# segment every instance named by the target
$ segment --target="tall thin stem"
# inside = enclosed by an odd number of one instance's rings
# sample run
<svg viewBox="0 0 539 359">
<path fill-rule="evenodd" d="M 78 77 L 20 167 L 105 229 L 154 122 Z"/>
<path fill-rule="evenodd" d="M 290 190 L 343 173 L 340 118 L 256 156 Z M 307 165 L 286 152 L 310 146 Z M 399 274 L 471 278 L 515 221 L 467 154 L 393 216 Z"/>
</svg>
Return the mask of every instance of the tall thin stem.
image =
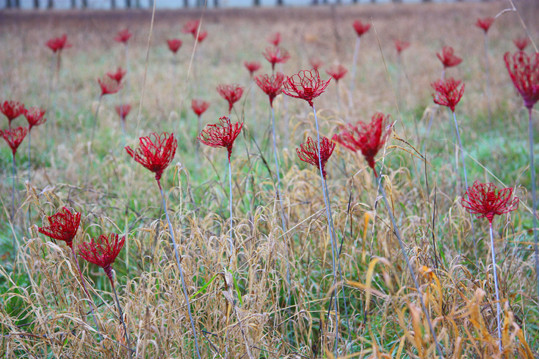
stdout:
<svg viewBox="0 0 539 359">
<path fill-rule="evenodd" d="M 192 316 L 189 298 L 185 281 L 183 271 L 180 260 L 177 246 L 174 233 L 167 209 L 165 197 L 159 179 L 157 182 L 160 192 L 162 200 L 163 206 L 167 221 L 174 249 L 176 261 L 179 269 L 180 277 L 182 285 L 183 292 L 186 302 L 188 313 L 190 319 L 191 327 L 193 332 L 195 343 L 196 354 L 199 359 L 201 358 L 199 350 L 198 343 L 197 334 L 194 321 Z"/>
<path fill-rule="evenodd" d="M 318 156 L 320 177 L 321 179 L 323 196 L 326 208 L 326 212 L 328 223 L 330 226 L 329 234 L 330 232 L 330 239 L 332 251 L 332 259 L 333 281 L 334 287 L 337 281 L 336 262 L 336 250 L 335 246 L 333 224 L 331 210 L 325 189 L 326 187 L 326 182 L 323 173 L 322 169 L 321 154 L 321 146 L 319 128 L 315 106 L 312 106 L 313 109 L 316 127 L 317 134 Z M 336 333 L 334 353 L 337 358 L 338 350 L 339 328 L 339 314 L 338 307 L 337 294 L 334 298 L 335 322 L 335 331 Z"/>
<path fill-rule="evenodd" d="M 351 77 L 350 95 L 349 97 L 350 107 L 352 107 L 353 101 L 353 94 L 355 90 L 356 73 L 357 67 L 357 63 L 358 55 L 360 47 L 360 39 L 359 35 L 356 39 L 356 40 L 353 58 L 353 63 Z"/>
<path fill-rule="evenodd" d="M 15 193 L 16 179 L 17 175 L 16 174 L 16 170 L 15 153 L 13 153 L 12 156 L 12 188 L 11 209 L 11 219 L 12 225 L 14 224 L 15 216 Z M 14 253 L 17 245 L 16 240 L 15 231 L 13 229 L 12 243 L 13 241 L 13 247 Z"/>
<path fill-rule="evenodd" d="M 30 184 L 31 178 L 31 129 L 29 129 L 28 134 L 28 181 Z"/>
<path fill-rule="evenodd" d="M 528 123 L 529 131 L 529 142 L 530 164 L 531 175 L 532 189 L 532 206 L 533 224 L 534 246 L 535 257 L 536 275 L 537 295 L 539 301 L 539 250 L 537 228 L 538 230 L 537 215 L 537 207 L 536 184 L 535 174 L 534 155 L 534 135 L 533 130 L 532 111 L 532 107 L 528 108 L 529 119 Z"/>
<path fill-rule="evenodd" d="M 115 299 L 117 307 L 119 314 L 120 321 L 122 325 L 124 330 L 127 347 L 129 358 L 133 357 L 132 356 L 130 342 L 125 322 L 123 318 L 123 312 L 121 308 L 118 296 L 115 287 L 114 282 L 110 278 L 112 288 L 115 296 Z"/>
<path fill-rule="evenodd" d="M 394 232 L 397 238 L 408 269 L 412 277 L 416 291 L 417 291 L 421 305 L 426 317 L 429 328 L 435 342 L 437 352 L 440 358 L 443 358 L 442 351 L 432 324 L 430 317 L 423 299 L 423 295 L 420 288 L 414 271 L 411 265 L 402 240 L 394 217 L 392 211 L 392 209 L 389 204 L 385 190 L 381 182 L 382 176 L 377 176 L 376 172 L 373 168 L 374 176 L 377 177 L 380 191 L 381 192 L 391 220 L 393 226 Z"/>
<path fill-rule="evenodd" d="M 492 260 L 495 289 L 496 299 L 497 315 L 496 313 L 497 323 L 497 329 L 500 353 L 502 353 L 502 347 L 501 326 L 500 315 L 501 311 L 500 304 L 499 290 L 498 284 L 496 264 L 494 243 L 492 223 L 489 221 L 489 227 L 491 246 Z"/>
<path fill-rule="evenodd" d="M 234 252 L 233 228 L 233 207 L 232 178 L 232 174 L 231 163 L 230 158 L 228 162 L 229 184 L 229 201 L 230 223 L 230 234 L 229 238 L 230 250 L 230 262 L 233 263 L 235 250 Z"/>
<path fill-rule="evenodd" d="M 490 127 L 492 128 L 491 109 L 491 100 L 490 79 L 490 68 L 489 64 L 488 47 L 488 39 L 487 32 L 485 32 L 484 35 L 484 46 L 485 60 L 486 82 L 487 105 L 488 115 L 488 119 Z"/>
</svg>

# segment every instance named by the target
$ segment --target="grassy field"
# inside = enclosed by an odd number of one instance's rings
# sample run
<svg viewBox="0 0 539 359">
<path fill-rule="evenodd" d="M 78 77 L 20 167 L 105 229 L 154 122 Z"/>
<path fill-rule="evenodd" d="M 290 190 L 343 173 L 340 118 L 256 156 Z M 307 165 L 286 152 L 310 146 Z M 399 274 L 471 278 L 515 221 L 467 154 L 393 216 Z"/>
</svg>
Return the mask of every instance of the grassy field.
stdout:
<svg viewBox="0 0 539 359">
<path fill-rule="evenodd" d="M 12 152 L 3 140 L 0 146 L 0 352 L 7 358 L 127 358 L 125 334 L 118 317 L 111 286 L 102 269 L 79 259 L 96 311 L 97 329 L 73 259 L 65 243 L 51 241 L 36 230 L 65 205 L 83 214 L 76 245 L 105 233 L 126 234 L 126 242 L 113 267 L 133 358 L 195 358 L 194 338 L 161 199 L 153 174 L 129 157 L 123 146 L 137 146 L 139 137 L 154 132 L 173 132 L 179 141 L 177 154 L 161 180 L 180 254 L 202 358 L 335 358 L 408 358 L 437 358 L 435 343 L 388 214 L 393 212 L 445 358 L 539 358 L 539 306 L 534 265 L 532 207 L 528 144 L 527 113 L 504 65 L 503 53 L 516 51 L 512 39 L 526 36 L 517 12 L 506 12 L 495 21 L 488 34 L 492 118 L 488 117 L 483 32 L 474 25 L 478 17 L 494 16 L 511 4 L 506 1 L 483 3 L 393 5 L 271 9 L 158 11 L 152 24 L 152 12 L 0 12 L 0 100 L 15 100 L 47 109 L 47 123 L 32 130 L 30 163 L 27 137 L 17 152 L 15 214 L 12 218 Z M 352 69 L 356 36 L 351 23 L 357 19 L 373 24 L 362 38 L 353 94 L 350 71 L 336 86 L 334 80 L 316 101 L 321 134 L 331 138 L 345 122 L 368 121 L 376 111 L 390 115 L 395 124 L 386 148 L 377 158 L 391 205 L 388 209 L 377 192 L 376 181 L 363 157 L 338 145 L 327 165 L 327 181 L 337 240 L 342 246 L 336 283 L 332 273 L 332 250 L 318 170 L 299 160 L 294 150 L 309 136 L 316 137 L 313 113 L 305 101 L 279 95 L 274 102 L 283 202 L 287 231 L 283 231 L 276 191 L 268 97 L 254 84 L 242 62 L 258 60 L 263 66 L 256 74 L 271 73 L 271 66 L 262 56 L 270 35 L 278 31 L 292 58 L 276 68 L 287 76 L 310 67 L 309 58 L 322 59 L 321 77 L 334 62 Z M 433 103 L 431 83 L 439 78 L 443 67 L 435 55 L 447 44 L 464 60 L 445 74 L 466 82 L 464 95 L 456 110 L 470 184 L 475 180 L 513 188 L 521 204 L 516 211 L 495 218 L 494 231 L 502 313 L 503 354 L 498 350 L 495 297 L 488 220 L 472 220 L 460 203 L 465 188 L 451 112 Z M 233 226 L 229 221 L 228 163 L 225 150 L 196 144 L 197 120 L 190 107 L 193 97 L 212 103 L 202 118 L 204 126 L 227 114 L 228 104 L 215 91 L 218 84 L 244 85 L 245 91 L 230 117 L 245 124 L 232 152 Z M 97 79 L 120 66 L 128 70 L 122 91 L 99 100 L 100 90 Z M 539 40 L 539 6 L 532 0 L 516 3 L 533 40 Z M 65 32 L 73 46 L 63 52 L 60 72 L 55 76 L 56 59 L 44 42 Z M 209 36 L 193 50 L 193 37 L 180 31 L 187 21 L 200 18 Z M 114 106 L 123 103 L 133 105 L 123 134 Z M 126 26 L 133 34 L 127 49 L 112 38 Z M 167 48 L 166 39 L 179 36 L 184 42 L 176 57 Z M 394 39 L 410 41 L 399 66 Z M 229 261 L 228 243 L 232 229 L 236 251 Z M 539 114 L 535 110 L 535 139 L 539 138 Z M 95 113 L 99 108 L 94 140 L 90 142 Z M 13 121 L 13 126 L 27 126 L 24 116 Z M 339 298 L 337 312 L 331 305 L 334 294 Z M 7 129 L 7 121 L 1 116 L 0 129 Z"/>
</svg>

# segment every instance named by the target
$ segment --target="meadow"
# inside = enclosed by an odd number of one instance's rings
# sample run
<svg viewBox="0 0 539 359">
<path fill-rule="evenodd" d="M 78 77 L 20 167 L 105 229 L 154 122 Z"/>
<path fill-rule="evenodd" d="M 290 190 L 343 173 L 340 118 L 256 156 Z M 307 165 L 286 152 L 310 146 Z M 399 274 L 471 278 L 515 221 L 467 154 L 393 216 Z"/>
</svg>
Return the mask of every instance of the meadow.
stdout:
<svg viewBox="0 0 539 359">
<path fill-rule="evenodd" d="M 539 358 L 539 300 L 535 265 L 528 113 L 503 61 L 505 52 L 516 53 L 515 38 L 533 39 L 524 52 L 531 55 L 537 51 L 539 5 L 533 1 L 516 2 L 518 13 L 511 10 L 510 0 L 481 3 L 374 5 L 273 9 L 222 9 L 163 11 L 116 11 L 0 12 L 0 102 L 11 100 L 45 109 L 46 123 L 33 127 L 16 152 L 14 176 L 12 149 L 0 139 L 0 352 L 6 358 L 197 358 L 246 358 Z M 280 94 L 274 100 L 276 152 L 273 147 L 270 101 L 250 75 L 243 62 L 258 61 L 262 66 L 253 75 L 272 74 L 272 65 L 262 56 L 278 32 L 290 58 L 274 67 L 287 78 L 320 62 L 319 75 L 327 82 L 332 65 L 342 64 L 349 71 L 338 82 L 333 79 L 314 101 L 317 119 L 307 101 Z M 360 152 L 337 143 L 326 165 L 327 202 L 318 167 L 298 159 L 297 148 L 319 132 L 330 140 L 358 121 L 368 123 L 377 111 L 387 116 L 387 137 L 378 147 L 373 168 Z M 466 189 L 462 158 L 465 162 L 469 187 L 476 181 L 511 189 L 519 208 L 507 208 L 491 222 L 470 214 L 463 205 Z M 173 132 L 178 147 L 160 179 L 130 156 L 124 147 L 139 148 L 139 137 Z M 453 77 L 465 83 L 464 93 L 455 110 L 462 147 L 456 137 L 452 111 L 433 102 L 433 85 L 445 69 L 436 54 L 450 45 L 463 62 L 444 71 L 445 78 Z M 191 105 L 193 98 L 208 101 L 210 106 L 200 117 L 202 126 L 217 123 L 222 116 L 243 124 L 228 162 L 226 149 L 207 146 L 197 140 L 201 129 Z M 124 239 L 110 271 L 83 259 L 83 242 L 113 233 Z M 81 214 L 80 226 L 73 235 L 73 248 L 40 232 L 63 207 Z M 126 72 L 118 92 L 104 95 L 97 80 L 122 67 Z M 220 84 L 238 84 L 245 89 L 229 114 L 229 106 L 216 89 Z M 199 42 L 183 28 L 197 18 L 208 37 Z M 66 33 L 70 46 L 54 54 L 45 42 Z M 370 25 L 354 57 L 358 36 L 352 25 L 357 20 Z M 486 33 L 476 25 L 477 19 L 499 15 Z M 114 106 L 131 104 L 124 126 Z M 531 130 L 539 139 L 539 114 L 535 105 Z M 183 41 L 175 55 L 166 44 L 174 37 Z M 133 35 L 124 43 L 114 40 L 126 28 Z M 395 39 L 411 43 L 398 56 Z M 29 125 L 22 115 L 10 122 L 13 127 Z M 0 129 L 7 130 L 9 122 L 0 113 Z M 331 223 L 327 218 L 326 202 L 330 204 Z M 493 253 L 498 282 L 494 281 Z"/>
</svg>

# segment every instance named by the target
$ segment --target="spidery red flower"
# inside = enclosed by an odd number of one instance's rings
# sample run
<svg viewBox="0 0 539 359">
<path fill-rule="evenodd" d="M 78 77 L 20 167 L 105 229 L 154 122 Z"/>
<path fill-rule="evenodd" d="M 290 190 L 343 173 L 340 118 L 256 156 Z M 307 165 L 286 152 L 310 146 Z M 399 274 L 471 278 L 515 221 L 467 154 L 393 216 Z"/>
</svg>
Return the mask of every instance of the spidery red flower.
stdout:
<svg viewBox="0 0 539 359">
<path fill-rule="evenodd" d="M 39 227 L 38 231 L 43 234 L 56 240 L 63 241 L 71 248 L 78 229 L 81 221 L 81 214 L 75 211 L 71 212 L 68 208 L 62 206 L 62 210 L 53 215 L 46 217 L 50 226 Z"/>
<path fill-rule="evenodd" d="M 127 152 L 135 161 L 140 163 L 149 170 L 155 173 L 155 177 L 160 188 L 160 180 L 163 173 L 173 159 L 175 155 L 177 147 L 177 142 L 172 133 L 170 135 L 166 132 L 160 135 L 156 133 L 151 133 L 148 137 L 139 137 L 139 143 L 140 147 L 135 150 L 128 146 L 125 147 Z"/>
<path fill-rule="evenodd" d="M 282 88 L 284 80 L 284 75 L 280 71 L 271 76 L 269 75 L 259 75 L 255 77 L 255 81 L 260 88 L 268 95 L 271 108 L 274 98 L 282 93 Z"/>
<path fill-rule="evenodd" d="M 129 104 L 124 104 L 120 105 L 116 105 L 115 108 L 116 112 L 123 122 L 126 118 L 130 112 L 132 108 L 133 107 Z"/>
<path fill-rule="evenodd" d="M 232 124 L 229 117 L 224 116 L 219 119 L 219 123 L 215 124 L 207 125 L 205 129 L 199 134 L 198 139 L 203 144 L 213 147 L 223 147 L 227 149 L 228 153 L 228 159 L 230 163 L 230 160 L 234 142 L 241 131 L 244 124 L 239 122 Z"/>
<path fill-rule="evenodd" d="M 439 105 L 446 106 L 450 108 L 453 113 L 456 106 L 462 98 L 464 92 L 465 84 L 463 83 L 459 90 L 461 82 L 452 78 L 450 78 L 443 80 L 438 80 L 431 85 L 436 92 L 432 94 L 434 102 Z"/>
<path fill-rule="evenodd" d="M 454 54 L 454 50 L 452 47 L 448 46 L 444 46 L 441 53 L 442 54 L 438 53 L 436 54 L 438 58 L 442 63 L 445 69 L 446 68 L 453 67 L 459 65 L 462 61 L 462 59 Z"/>
<path fill-rule="evenodd" d="M 203 100 L 195 99 L 193 99 L 191 104 L 193 112 L 198 116 L 200 116 L 209 108 L 210 104 L 210 103 Z"/>
<path fill-rule="evenodd" d="M 486 33 L 487 33 L 492 24 L 494 23 L 495 19 L 492 17 L 488 17 L 484 18 L 478 18 L 475 25 L 480 28 Z"/>
<path fill-rule="evenodd" d="M 366 124 L 358 121 L 357 125 L 354 126 L 350 124 L 346 127 L 342 128 L 341 133 L 333 135 L 334 141 L 355 152 L 359 150 L 365 158 L 370 168 L 373 170 L 376 177 L 378 176 L 375 167 L 375 157 L 379 151 L 385 144 L 391 132 L 391 126 L 388 124 L 389 120 L 389 115 L 386 116 L 381 113 L 375 113 L 372 118 L 370 123 Z"/>
<path fill-rule="evenodd" d="M 326 70 L 326 73 L 329 75 L 337 82 L 342 78 L 345 76 L 348 71 L 343 65 L 339 64 L 340 65 L 335 65 L 330 68 L 331 69 Z"/>
<path fill-rule="evenodd" d="M 198 30 L 198 29 L 200 22 L 199 20 L 190 20 L 192 21 L 188 21 L 184 26 L 182 30 L 183 33 L 189 33 L 193 35 L 193 37 L 195 37 Z"/>
<path fill-rule="evenodd" d="M 182 45 L 182 41 L 179 39 L 176 38 L 172 39 L 168 39 L 167 42 L 169 50 L 173 53 L 174 53 L 175 55 Z"/>
<path fill-rule="evenodd" d="M 206 31 L 200 31 L 200 33 L 198 35 L 197 39 L 198 43 L 199 43 L 203 42 L 208 35 L 208 32 Z"/>
<path fill-rule="evenodd" d="M 113 233 L 106 235 L 100 235 L 97 239 L 92 238 L 90 242 L 84 242 L 78 246 L 80 256 L 87 261 L 103 268 L 111 283 L 114 287 L 114 283 L 112 275 L 112 265 L 125 244 L 125 236 L 119 238 L 119 235 Z"/>
<path fill-rule="evenodd" d="M 117 72 L 108 72 L 107 75 L 110 78 L 114 80 L 119 84 L 120 84 L 124 77 L 127 72 L 128 71 L 124 70 L 120 67 L 118 67 L 116 71 Z"/>
<path fill-rule="evenodd" d="M 0 134 L 8 144 L 12 151 L 14 157 L 18 148 L 24 139 L 28 131 L 27 127 L 19 127 L 17 128 L 4 130 L 0 130 Z"/>
<path fill-rule="evenodd" d="M 25 109 L 24 114 L 25 118 L 26 118 L 29 125 L 29 126 L 28 130 L 31 131 L 32 127 L 37 126 L 44 124 L 47 120 L 44 116 L 46 110 L 37 107 L 33 107 L 31 108 Z"/>
<path fill-rule="evenodd" d="M 476 180 L 471 188 L 470 186 L 460 201 L 462 206 L 468 210 L 471 214 L 476 214 L 478 218 L 487 218 L 491 225 L 495 215 L 501 215 L 515 210 L 518 208 L 519 200 L 517 197 L 513 197 L 513 188 L 498 189 L 493 183 L 481 183 Z"/>
<path fill-rule="evenodd" d="M 398 53 L 399 54 L 410 46 L 410 43 L 405 41 L 395 40 L 394 39 L 394 44 L 396 49 Z"/>
<path fill-rule="evenodd" d="M 248 62 L 249 61 L 244 61 L 244 65 L 249 72 L 251 77 L 253 77 L 254 73 L 255 72 L 259 70 L 261 66 L 260 62 L 256 61 Z"/>
<path fill-rule="evenodd" d="M 272 67 L 272 70 L 274 70 L 276 64 L 279 63 L 285 63 L 290 57 L 290 55 L 288 51 L 279 47 L 275 46 L 276 47 L 267 47 L 263 54 L 267 61 L 271 63 Z"/>
<path fill-rule="evenodd" d="M 323 63 L 320 59 L 316 58 L 311 58 L 309 61 L 309 62 L 311 66 L 314 70 L 318 71 L 319 69 L 323 64 Z"/>
<path fill-rule="evenodd" d="M 368 32 L 371 26 L 371 24 L 367 23 L 363 24 L 360 20 L 356 20 L 353 24 L 353 27 L 356 32 L 358 37 L 360 37 L 367 32 Z"/>
<path fill-rule="evenodd" d="M 49 39 L 46 43 L 47 46 L 55 53 L 64 49 L 72 47 L 72 46 L 67 40 L 67 36 L 68 35 L 64 34 L 62 36 L 54 38 Z"/>
<path fill-rule="evenodd" d="M 243 87 L 237 84 L 229 85 L 219 84 L 217 90 L 221 97 L 228 101 L 229 105 L 229 113 L 231 112 L 235 102 L 239 101 L 243 93 Z"/>
<path fill-rule="evenodd" d="M 512 55 L 508 52 L 504 54 L 504 59 L 507 69 L 515 87 L 521 95 L 524 101 L 525 106 L 529 109 L 533 108 L 535 104 L 539 99 L 539 52 L 528 56 L 525 52 L 519 51 Z"/>
<path fill-rule="evenodd" d="M 303 70 L 296 74 L 290 77 L 287 77 L 283 85 L 283 93 L 289 96 L 306 100 L 312 108 L 313 106 L 313 100 L 324 92 L 331 80 L 331 78 L 326 81 L 322 80 L 317 70 Z"/>
<path fill-rule="evenodd" d="M 125 29 L 119 31 L 115 37 L 114 40 L 117 42 L 127 44 L 129 40 L 132 37 L 132 33 L 128 30 L 130 29 L 125 28 Z"/>
<path fill-rule="evenodd" d="M 274 46 L 276 47 L 279 46 L 279 45 L 281 41 L 281 36 L 280 32 L 275 32 L 277 33 L 274 33 L 268 37 L 268 42 Z"/>
<path fill-rule="evenodd" d="M 524 51 L 529 44 L 529 39 L 526 37 L 524 37 L 514 38 L 513 42 L 518 49 L 520 51 Z"/>
<path fill-rule="evenodd" d="M 122 87 L 120 83 L 114 79 L 113 79 L 108 76 L 105 76 L 101 79 L 97 80 L 100 86 L 101 90 L 101 96 L 117 93 Z"/>
<path fill-rule="evenodd" d="M 334 142 L 325 137 L 320 138 L 320 158 L 319 154 L 317 141 L 315 141 L 310 137 L 308 137 L 306 142 L 300 145 L 300 148 L 296 148 L 297 154 L 301 161 L 303 161 L 317 167 L 320 171 L 320 162 L 321 162 L 323 177 L 326 178 L 326 174 L 325 166 L 328 160 L 331 156 L 336 145 Z"/>
<path fill-rule="evenodd" d="M 5 101 L 2 103 L 0 103 L 0 110 L 7 118 L 9 122 L 9 127 L 11 127 L 11 122 L 16 118 L 24 114 L 25 110 L 25 108 L 24 104 L 16 101 Z"/>
</svg>

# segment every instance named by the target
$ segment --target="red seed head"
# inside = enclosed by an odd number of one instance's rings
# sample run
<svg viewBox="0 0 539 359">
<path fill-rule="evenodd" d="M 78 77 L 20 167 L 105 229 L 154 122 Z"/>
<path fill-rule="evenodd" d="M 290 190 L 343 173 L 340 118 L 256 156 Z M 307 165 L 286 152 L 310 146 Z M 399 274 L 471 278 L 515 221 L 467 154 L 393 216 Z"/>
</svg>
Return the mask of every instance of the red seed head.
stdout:
<svg viewBox="0 0 539 359">
<path fill-rule="evenodd" d="M 276 47 L 279 46 L 279 45 L 281 41 L 281 36 L 280 32 L 278 32 L 271 34 L 268 38 L 268 42 L 274 46 Z"/>
<path fill-rule="evenodd" d="M 436 92 L 432 94 L 434 102 L 439 105 L 446 106 L 450 108 L 453 113 L 456 106 L 462 98 L 464 92 L 465 84 L 460 81 L 456 80 L 453 78 L 449 78 L 444 80 L 438 80 L 431 85 Z M 462 87 L 459 87 L 461 83 L 462 83 Z"/>
<path fill-rule="evenodd" d="M 200 31 L 200 33 L 198 35 L 197 39 L 198 43 L 199 43 L 203 42 L 208 35 L 208 32 L 206 31 Z"/>
<path fill-rule="evenodd" d="M 209 108 L 210 104 L 210 103 L 203 100 L 195 99 L 193 99 L 191 104 L 193 112 L 198 116 L 200 116 Z"/>
<path fill-rule="evenodd" d="M 190 20 L 192 21 L 188 21 L 184 26 L 182 30 L 183 33 L 189 33 L 193 35 L 193 37 L 195 37 L 198 30 L 199 24 L 200 24 L 200 20 Z"/>
<path fill-rule="evenodd" d="M 436 54 L 439 59 L 442 63 L 445 69 L 446 68 L 453 67 L 459 65 L 462 61 L 462 59 L 454 54 L 454 50 L 452 47 L 448 46 L 444 46 L 441 53 L 442 54 L 438 53 Z"/>
<path fill-rule="evenodd" d="M 316 140 L 314 140 L 310 137 L 308 137 L 306 142 L 300 145 L 300 148 L 296 148 L 297 154 L 301 161 L 303 161 L 317 167 L 320 171 L 320 163 L 321 161 L 322 171 L 323 177 L 326 178 L 326 174 L 325 166 L 328 160 L 331 156 L 336 145 L 334 142 L 325 137 L 320 138 L 320 156 L 319 158 L 318 144 Z"/>
<path fill-rule="evenodd" d="M 244 124 L 239 122 L 232 124 L 229 117 L 224 116 L 219 119 L 219 123 L 215 124 L 207 125 L 203 131 L 199 134 L 198 139 L 203 144 L 213 147 L 223 147 L 227 149 L 228 153 L 228 159 L 230 163 L 230 160 L 234 142 L 241 131 Z"/>
<path fill-rule="evenodd" d="M 313 69 L 317 71 L 318 71 L 321 66 L 323 65 L 323 61 L 322 61 L 318 58 L 311 58 L 309 61 L 310 64 L 312 68 Z"/>
<path fill-rule="evenodd" d="M 259 70 L 261 66 L 260 62 L 256 61 L 248 62 L 250 61 L 244 61 L 244 65 L 249 72 L 251 77 L 253 76 L 254 72 L 255 72 Z"/>
<path fill-rule="evenodd" d="M 360 37 L 367 32 L 368 32 L 371 26 L 371 24 L 367 23 L 363 24 L 360 20 L 356 20 L 353 24 L 353 27 L 356 32 L 358 37 Z"/>
<path fill-rule="evenodd" d="M 168 39 L 167 42 L 169 50 L 173 53 L 174 53 L 175 55 L 182 45 L 182 40 L 175 38 L 173 39 Z"/>
<path fill-rule="evenodd" d="M 24 139 L 28 131 L 27 127 L 19 127 L 17 128 L 4 130 L 0 130 L 0 134 L 8 144 L 12 151 L 14 157 L 18 148 Z"/>
<path fill-rule="evenodd" d="M 492 17 L 486 17 L 484 18 L 478 18 L 475 25 L 479 28 L 481 28 L 485 33 L 486 34 L 493 23 L 494 23 L 495 19 Z"/>
<path fill-rule="evenodd" d="M 471 214 L 476 214 L 478 218 L 487 218 L 491 224 L 495 215 L 499 215 L 513 211 L 518 208 L 519 199 L 513 196 L 513 188 L 498 189 L 493 183 L 481 183 L 476 180 L 471 188 L 470 186 L 460 201 L 462 206 L 468 210 Z"/>
<path fill-rule="evenodd" d="M 38 126 L 44 124 L 47 120 L 44 116 L 46 110 L 37 107 L 33 107 L 31 108 L 25 109 L 24 114 L 28 122 L 29 126 L 29 131 L 33 128 L 31 127 Z"/>
<path fill-rule="evenodd" d="M 101 90 L 101 96 L 118 93 L 117 92 L 122 88 L 122 86 L 119 82 L 112 78 L 108 76 L 104 76 L 102 79 L 97 80 L 100 86 Z"/>
<path fill-rule="evenodd" d="M 277 46 L 273 46 L 275 47 L 267 47 L 263 54 L 267 61 L 271 63 L 272 67 L 273 71 L 274 69 L 276 64 L 279 63 L 285 63 L 290 57 L 290 55 L 288 51 Z"/>
<path fill-rule="evenodd" d="M 118 234 L 113 233 L 106 235 L 101 235 L 97 238 L 92 238 L 90 242 L 84 242 L 78 246 L 80 256 L 87 261 L 103 268 L 113 286 L 114 285 L 112 275 L 112 265 L 125 244 L 125 236 L 119 238 Z"/>
<path fill-rule="evenodd" d="M 348 71 L 343 65 L 339 64 L 340 65 L 335 65 L 330 68 L 331 69 L 326 70 L 326 73 L 329 75 L 337 82 L 342 78 L 345 76 Z"/>
<path fill-rule="evenodd" d="M 529 39 L 526 37 L 524 37 L 514 38 L 513 42 L 518 49 L 520 51 L 524 51 L 529 44 Z"/>
<path fill-rule="evenodd" d="M 71 249 L 73 240 L 75 237 L 81 221 L 81 214 L 75 211 L 71 212 L 68 208 L 64 207 L 54 215 L 46 217 L 50 226 L 39 227 L 37 231 L 47 236 L 56 240 L 64 241 Z"/>
<path fill-rule="evenodd" d="M 397 51 L 400 56 L 401 52 L 408 48 L 410 45 L 410 43 L 405 41 L 395 40 L 394 39 L 394 44 Z"/>
<path fill-rule="evenodd" d="M 528 55 L 524 51 L 519 51 L 512 55 L 508 52 L 504 54 L 504 59 L 507 69 L 515 87 L 522 97 L 525 105 L 528 109 L 532 109 L 537 101 L 539 100 L 539 53 Z"/>
<path fill-rule="evenodd" d="M 11 127 L 11 121 L 23 114 L 25 113 L 25 108 L 24 104 L 17 101 L 5 101 L 2 103 L 0 103 L 0 112 L 2 112 L 7 118 L 9 122 L 9 127 Z"/>
<path fill-rule="evenodd" d="M 124 104 L 120 105 L 116 105 L 115 108 L 116 112 L 123 122 L 126 118 L 130 112 L 132 108 L 133 107 L 129 104 Z"/>
<path fill-rule="evenodd" d="M 342 128 L 340 133 L 333 136 L 333 140 L 354 152 L 360 150 L 365 159 L 377 177 L 377 173 L 375 169 L 375 157 L 381 148 L 382 149 L 388 138 L 391 132 L 391 126 L 389 123 L 389 115 L 386 116 L 381 113 L 375 113 L 372 118 L 370 123 L 367 124 L 359 121 L 355 126 L 350 124 L 346 127 Z"/>
<path fill-rule="evenodd" d="M 54 38 L 49 39 L 46 43 L 47 46 L 55 53 L 64 49 L 72 47 L 72 46 L 67 40 L 67 36 L 68 35 L 64 34 L 62 36 Z"/>
<path fill-rule="evenodd" d="M 231 113 L 234 103 L 238 101 L 241 97 L 244 89 L 239 85 L 236 84 L 228 85 L 221 84 L 217 86 L 217 90 L 221 97 L 228 101 L 229 105 L 229 113 Z"/>
<path fill-rule="evenodd" d="M 115 37 L 114 40 L 117 42 L 127 44 L 129 40 L 132 36 L 133 34 L 129 31 L 130 30 L 126 28 L 124 29 L 119 31 Z"/>
<path fill-rule="evenodd" d="M 172 133 L 170 135 L 165 132 L 163 134 L 151 133 L 148 137 L 139 137 L 139 147 L 135 150 L 128 146 L 125 147 L 128 154 L 137 162 L 141 164 L 149 170 L 155 173 L 155 179 L 159 182 L 164 171 L 172 161 L 175 155 L 177 147 L 177 142 Z"/>
<path fill-rule="evenodd" d="M 260 88 L 268 95 L 271 107 L 275 97 L 282 93 L 282 88 L 284 80 L 284 75 L 280 71 L 271 76 L 269 75 L 259 75 L 255 77 L 255 81 Z"/>
<path fill-rule="evenodd" d="M 322 80 L 317 70 L 303 70 L 293 76 L 287 77 L 283 85 L 283 93 L 289 96 L 306 100 L 312 108 L 313 105 L 313 100 L 324 92 L 331 80 L 331 78 L 326 81 Z"/>
<path fill-rule="evenodd" d="M 110 78 L 114 80 L 119 84 L 120 84 L 124 77 L 127 71 L 122 69 L 121 67 L 118 67 L 116 71 L 117 72 L 108 72 L 107 75 Z"/>
</svg>

